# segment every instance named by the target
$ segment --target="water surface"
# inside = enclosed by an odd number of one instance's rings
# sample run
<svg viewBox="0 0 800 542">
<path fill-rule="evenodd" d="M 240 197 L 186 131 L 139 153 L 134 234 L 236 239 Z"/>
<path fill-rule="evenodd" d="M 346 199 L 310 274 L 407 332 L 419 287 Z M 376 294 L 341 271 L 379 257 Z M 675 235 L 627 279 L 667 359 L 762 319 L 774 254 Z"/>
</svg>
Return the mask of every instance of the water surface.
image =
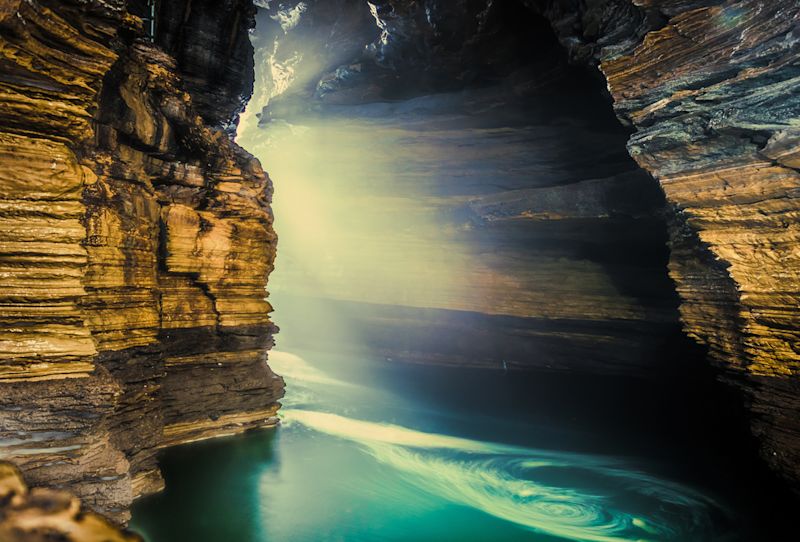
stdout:
<svg viewBox="0 0 800 542">
<path fill-rule="evenodd" d="M 761 540 L 764 526 L 744 476 L 738 479 L 715 471 L 713 453 L 685 440 L 674 440 L 683 422 L 666 420 L 658 403 L 667 400 L 642 383 L 642 396 L 636 397 L 631 381 L 551 375 L 507 375 L 499 371 L 447 369 L 389 363 L 383 359 L 311 351 L 272 351 L 269 364 L 288 380 L 282 427 L 215 441 L 193 444 L 167 451 L 161 460 L 168 487 L 164 493 L 141 501 L 134 510 L 133 526 L 151 542 L 196 541 L 484 541 L 694 541 Z M 671 410 L 667 417 L 683 415 Z"/>
</svg>

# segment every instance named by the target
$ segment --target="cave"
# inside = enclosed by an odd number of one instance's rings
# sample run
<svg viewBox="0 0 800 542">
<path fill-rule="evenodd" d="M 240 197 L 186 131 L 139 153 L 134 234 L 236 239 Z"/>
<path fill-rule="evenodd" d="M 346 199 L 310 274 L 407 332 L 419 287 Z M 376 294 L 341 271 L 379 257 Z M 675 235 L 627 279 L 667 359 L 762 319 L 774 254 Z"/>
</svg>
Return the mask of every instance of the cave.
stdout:
<svg viewBox="0 0 800 542">
<path fill-rule="evenodd" d="M 725 0 L 184 0 L 176 1 L 0 0 L 0 164 L 0 264 L 4 286 L 0 301 L 0 540 L 33 541 L 43 529 L 66 540 L 220 541 L 325 540 L 746 541 L 787 539 L 800 485 L 798 208 L 800 137 L 797 130 L 800 7 L 789 1 Z"/>
<path fill-rule="evenodd" d="M 478 366 L 545 370 L 556 368 L 597 374 L 680 373 L 698 365 L 681 343 L 677 293 L 669 277 L 665 199 L 656 182 L 637 166 L 625 148 L 630 132 L 616 119 L 601 75 L 588 67 L 571 65 L 548 22 L 520 4 L 510 3 L 487 11 L 479 27 L 468 28 L 476 14 L 459 18 L 446 11 L 430 27 L 403 29 L 409 36 L 380 37 L 367 7 L 358 4 L 263 12 L 257 21 L 257 96 L 279 91 L 260 112 L 246 116 L 238 141 L 269 163 L 278 188 L 274 211 L 288 223 L 282 229 L 281 265 L 272 279 L 272 297 L 292 297 L 279 304 L 287 336 L 302 321 L 305 335 L 317 344 L 346 336 L 336 348 L 362 347 L 398 359 Z M 350 50 L 330 49 L 328 28 L 348 28 L 334 43 L 351 41 Z M 313 328 L 308 313 L 354 320 L 350 326 L 332 326 L 321 317 Z M 375 40 L 382 44 L 365 57 L 361 52 Z M 464 30 L 466 36 L 438 26 L 445 23 Z M 362 329 L 356 341 L 342 327 Z M 297 26 L 284 30 L 295 13 Z"/>
</svg>

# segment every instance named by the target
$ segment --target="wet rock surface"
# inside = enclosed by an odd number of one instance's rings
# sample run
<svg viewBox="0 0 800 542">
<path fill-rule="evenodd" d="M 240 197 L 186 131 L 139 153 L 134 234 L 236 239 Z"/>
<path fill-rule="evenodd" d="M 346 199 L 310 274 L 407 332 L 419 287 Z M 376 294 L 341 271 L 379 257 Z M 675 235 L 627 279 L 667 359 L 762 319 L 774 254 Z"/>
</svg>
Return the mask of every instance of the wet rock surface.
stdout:
<svg viewBox="0 0 800 542">
<path fill-rule="evenodd" d="M 31 484 L 70 488 L 87 506 L 125 521 L 132 499 L 163 487 L 154 454 L 161 447 L 275 424 L 283 383 L 265 364 L 275 328 L 269 319 L 265 287 L 276 249 L 270 207 L 271 183 L 257 161 L 226 135 L 250 92 L 251 60 L 247 31 L 252 24 L 253 4 L 235 0 L 218 6 L 220 13 L 199 2 L 179 13 L 176 4 L 157 18 L 161 31 L 150 41 L 139 16 L 144 2 L 1 2 L 0 18 L 2 111 L 0 195 L 0 265 L 3 271 L 0 352 L 0 458 L 17 463 Z M 185 43 L 173 36 L 193 33 L 203 38 Z"/>
</svg>

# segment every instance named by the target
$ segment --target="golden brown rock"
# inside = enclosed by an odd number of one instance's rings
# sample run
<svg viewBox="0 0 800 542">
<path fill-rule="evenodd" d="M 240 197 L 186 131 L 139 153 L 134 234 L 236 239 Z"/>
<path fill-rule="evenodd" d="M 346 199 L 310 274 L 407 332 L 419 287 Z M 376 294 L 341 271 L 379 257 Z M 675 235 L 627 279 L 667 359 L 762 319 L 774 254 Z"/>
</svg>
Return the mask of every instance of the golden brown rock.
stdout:
<svg viewBox="0 0 800 542">
<path fill-rule="evenodd" d="M 132 499 L 163 487 L 154 457 L 158 447 L 275 424 L 283 383 L 265 364 L 273 332 L 265 288 L 276 246 L 270 209 L 271 183 L 256 160 L 232 142 L 216 118 L 211 125 L 193 107 L 204 85 L 195 78 L 189 94 L 181 76 L 194 66 L 176 61 L 164 47 L 141 38 L 142 21 L 126 12 L 121 2 L 44 0 L 0 3 L 0 275 L 0 457 L 20 464 L 31 482 L 69 486 L 86 504 L 125 520 Z M 245 44 L 253 10 L 250 1 L 230 0 L 219 7 L 241 15 L 221 33 Z M 234 102 L 247 92 L 247 66 L 242 64 L 241 84 Z M 234 115 L 240 105 L 219 103 L 219 110 Z"/>
<path fill-rule="evenodd" d="M 58 540 L 66 542 L 135 542 L 143 540 L 138 536 L 124 531 L 106 519 L 94 513 L 85 511 L 77 498 L 65 492 L 46 489 L 28 489 L 19 470 L 8 463 L 0 463 L 0 539 L 4 542 L 43 542 L 51 540 Z"/>
<path fill-rule="evenodd" d="M 639 129 L 628 145 L 633 157 L 659 180 L 676 213 L 673 223 L 670 271 L 682 298 L 681 313 L 686 333 L 708 346 L 712 360 L 725 371 L 726 378 L 744 390 L 753 415 L 752 426 L 761 443 L 764 457 L 786 477 L 800 484 L 800 427 L 797 423 L 800 361 L 800 242 L 800 175 L 797 169 L 796 98 L 800 5 L 789 1 L 762 2 L 745 0 L 736 2 L 696 2 L 678 9 L 665 28 L 648 34 L 641 45 L 630 54 L 607 60 L 602 65 L 619 114 L 633 122 Z M 668 7 L 669 2 L 653 0 L 641 4 L 649 8 Z"/>
</svg>

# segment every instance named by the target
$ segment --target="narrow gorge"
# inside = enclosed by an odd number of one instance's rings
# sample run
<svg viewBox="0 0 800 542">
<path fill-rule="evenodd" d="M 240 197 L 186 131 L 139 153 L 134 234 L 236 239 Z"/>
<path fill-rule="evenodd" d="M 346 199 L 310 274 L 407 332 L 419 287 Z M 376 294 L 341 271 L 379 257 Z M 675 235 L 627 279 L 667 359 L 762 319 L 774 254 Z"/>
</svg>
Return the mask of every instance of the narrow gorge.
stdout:
<svg viewBox="0 0 800 542">
<path fill-rule="evenodd" d="M 191 540 L 535 540 L 657 540 L 662 541 L 783 540 L 800 486 L 800 47 L 800 3 L 785 0 L 0 0 L 0 320 L 0 535 L 15 542 L 55 533 L 73 540 L 137 539 L 135 534 L 110 534 L 119 523 L 155 542 Z"/>
</svg>

